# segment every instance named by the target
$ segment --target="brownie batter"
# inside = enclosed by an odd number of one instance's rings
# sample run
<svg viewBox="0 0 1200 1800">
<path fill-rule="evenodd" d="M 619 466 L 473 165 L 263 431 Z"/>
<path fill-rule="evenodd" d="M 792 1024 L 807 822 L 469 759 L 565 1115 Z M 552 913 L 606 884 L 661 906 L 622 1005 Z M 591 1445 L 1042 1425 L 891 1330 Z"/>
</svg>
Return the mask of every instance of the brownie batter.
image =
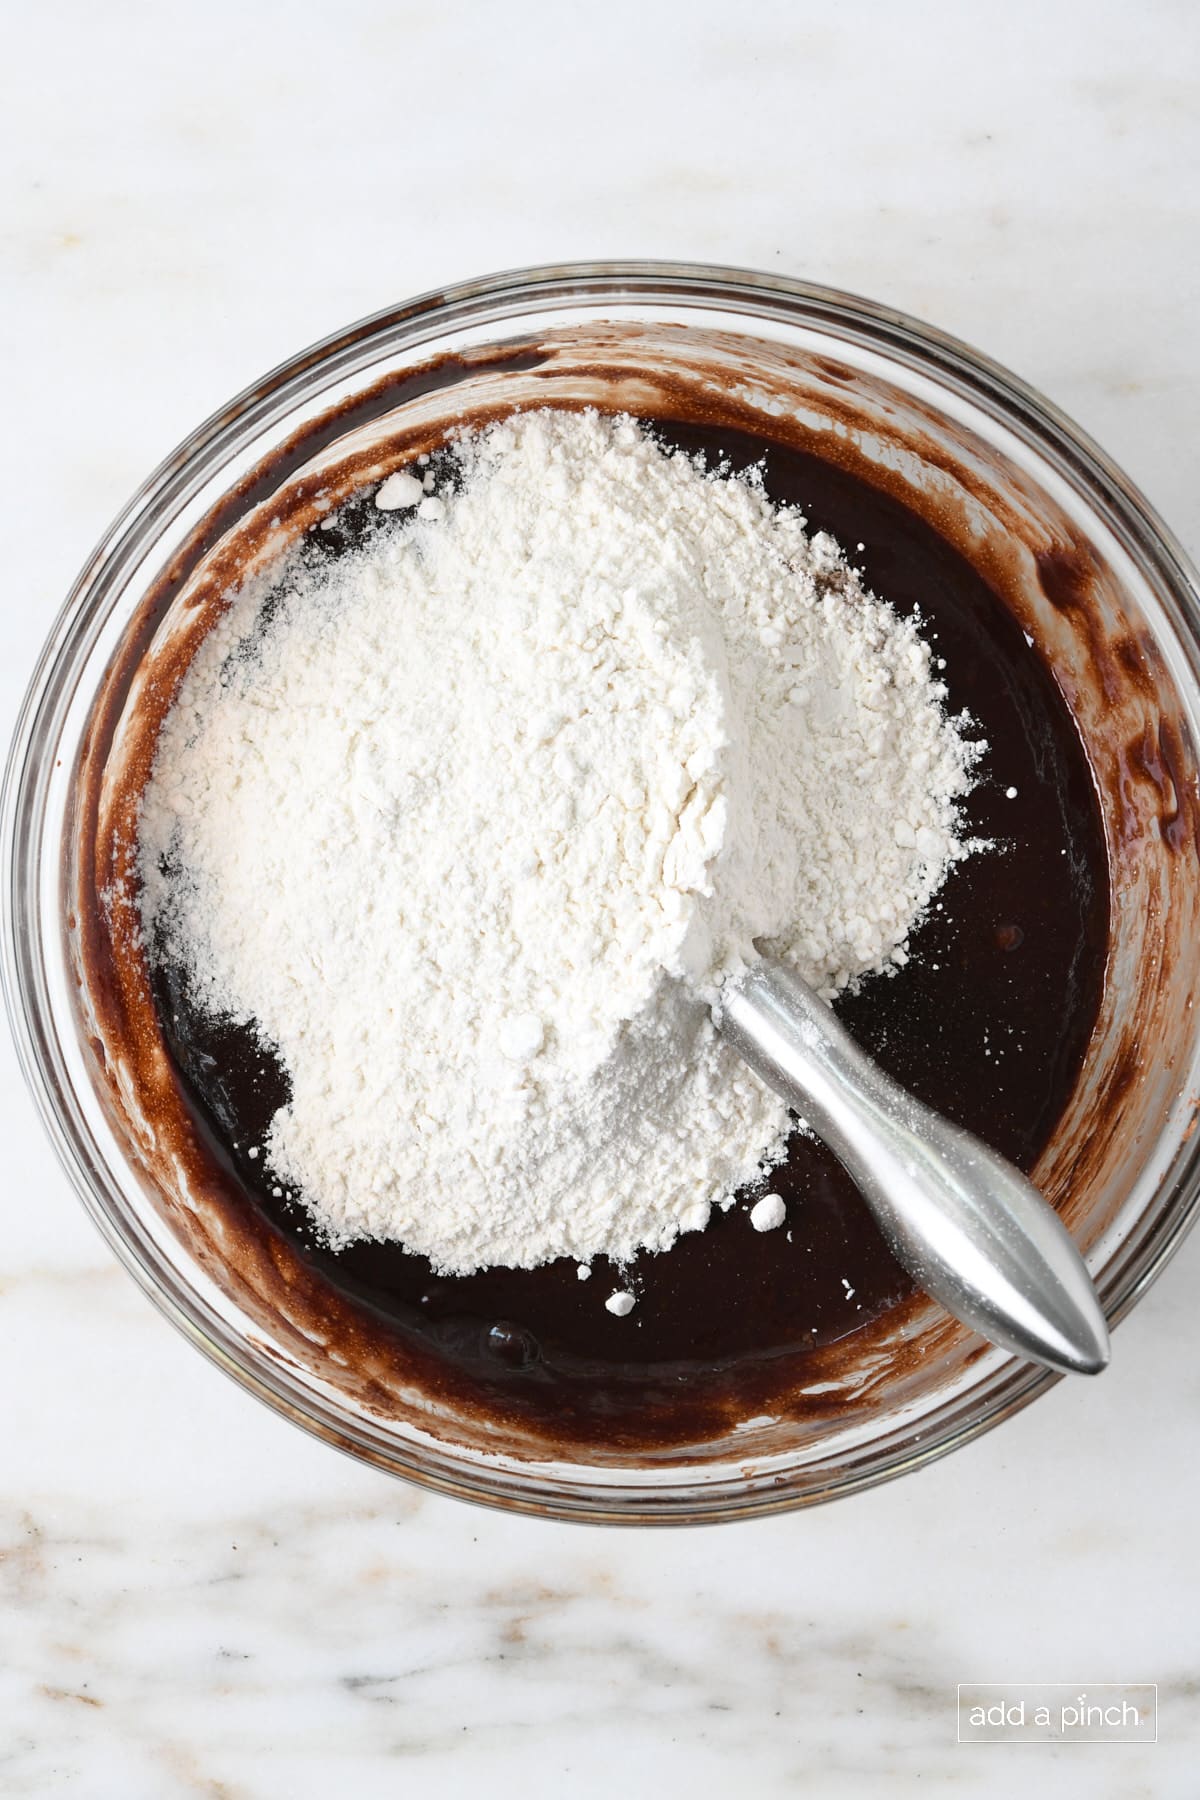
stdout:
<svg viewBox="0 0 1200 1800">
<path fill-rule="evenodd" d="M 912 1285 L 886 1248 L 852 1182 L 821 1143 L 798 1135 L 769 1185 L 788 1202 L 786 1226 L 760 1235 L 747 1216 L 761 1186 L 664 1254 L 643 1254 L 621 1271 L 598 1258 L 583 1282 L 574 1261 L 446 1279 L 398 1245 L 358 1244 L 335 1254 L 320 1246 L 301 1209 L 276 1196 L 273 1171 L 248 1155 L 289 1093 L 287 1076 L 255 1033 L 197 1016 L 175 971 L 157 968 L 153 981 L 162 1026 L 202 1143 L 254 1230 L 289 1243 L 311 1280 L 426 1388 L 552 1434 L 626 1444 L 683 1442 L 711 1435 L 732 1419 L 781 1404 L 822 1351 L 906 1300 Z M 1099 1006 L 1108 932 L 1107 868 L 1099 810 L 1078 731 L 1047 669 L 1007 609 L 953 546 L 896 500 L 813 455 L 732 429 L 653 419 L 662 440 L 738 470 L 762 459 L 771 500 L 800 505 L 811 530 L 829 530 L 864 571 L 868 585 L 901 613 L 919 607 L 948 683 L 950 709 L 967 711 L 990 747 L 966 811 L 967 832 L 994 842 L 953 871 L 898 974 L 871 978 L 837 1010 L 863 1046 L 922 1100 L 971 1129 L 1027 1170 L 1053 1133 L 1079 1069 Z M 306 534 L 312 556 L 334 557 L 390 524 L 367 493 L 343 508 L 336 527 Z M 616 1319 L 602 1304 L 615 1286 L 637 1293 L 635 1313 Z"/>
</svg>

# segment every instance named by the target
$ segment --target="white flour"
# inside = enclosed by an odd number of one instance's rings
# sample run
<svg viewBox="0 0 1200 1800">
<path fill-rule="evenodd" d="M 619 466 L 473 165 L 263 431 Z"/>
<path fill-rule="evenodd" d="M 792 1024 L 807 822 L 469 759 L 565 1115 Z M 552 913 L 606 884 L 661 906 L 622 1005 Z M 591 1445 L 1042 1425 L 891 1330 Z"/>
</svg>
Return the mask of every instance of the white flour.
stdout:
<svg viewBox="0 0 1200 1800">
<path fill-rule="evenodd" d="M 163 731 L 140 822 L 142 912 L 148 943 L 182 966 L 206 1009 L 257 1025 L 291 1076 L 292 1101 L 276 1115 L 261 1155 L 336 1244 L 363 1237 L 399 1240 L 446 1272 L 664 1248 L 783 1152 L 786 1111 L 716 1038 L 703 999 L 765 939 L 827 993 L 903 957 L 908 933 L 958 855 L 955 803 L 969 789 L 975 749 L 950 719 L 918 629 L 866 594 L 829 537 L 807 538 L 797 513 L 772 507 L 753 478 L 709 478 L 628 420 L 535 411 L 463 441 L 464 485 L 430 496 L 416 475 L 394 474 L 378 494 L 389 527 L 362 550 L 320 567 L 294 553 L 282 572 L 283 599 L 260 620 L 265 584 L 244 589 L 199 651 Z"/>
</svg>

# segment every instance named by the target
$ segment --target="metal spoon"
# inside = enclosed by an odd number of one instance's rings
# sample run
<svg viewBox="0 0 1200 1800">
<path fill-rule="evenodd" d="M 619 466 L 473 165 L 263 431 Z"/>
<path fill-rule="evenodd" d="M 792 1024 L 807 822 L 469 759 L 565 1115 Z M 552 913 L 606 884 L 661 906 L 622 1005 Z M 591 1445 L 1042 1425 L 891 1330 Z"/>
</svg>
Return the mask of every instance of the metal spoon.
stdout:
<svg viewBox="0 0 1200 1800">
<path fill-rule="evenodd" d="M 796 975 L 777 962 L 766 960 L 724 984 L 712 1013 L 718 1029 L 758 1075 L 793 1107 L 841 1160 L 865 1197 L 894 1255 L 927 1293 L 987 1339 L 1060 1372 L 1096 1374 L 1108 1364 L 1110 1351 L 1106 1320 L 1082 1258 L 1058 1216 L 1025 1177 L 981 1142 L 925 1107 L 867 1057 L 824 1002 Z"/>
</svg>

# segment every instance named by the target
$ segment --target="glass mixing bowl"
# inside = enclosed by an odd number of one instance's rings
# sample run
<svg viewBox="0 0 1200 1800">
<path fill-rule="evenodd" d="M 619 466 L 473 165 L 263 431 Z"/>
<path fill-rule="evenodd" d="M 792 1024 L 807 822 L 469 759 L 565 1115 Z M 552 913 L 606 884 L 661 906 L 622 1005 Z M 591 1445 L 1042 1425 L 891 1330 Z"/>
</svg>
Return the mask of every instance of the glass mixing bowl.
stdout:
<svg viewBox="0 0 1200 1800">
<path fill-rule="evenodd" d="M 872 1337 L 837 1403 L 799 1392 L 795 1411 L 741 1421 L 725 1438 L 634 1457 L 600 1446 L 562 1458 L 404 1387 L 366 1387 L 269 1307 L 251 1279 L 232 1279 L 182 1180 L 150 1170 L 140 1115 L 82 975 L 73 893 L 79 874 L 83 777 L 103 754 L 103 706 L 135 673 L 149 637 L 148 595 L 177 592 L 217 555 L 229 530 L 316 480 L 328 489 L 366 474 L 396 432 L 437 433 L 465 409 L 597 400 L 647 412 L 671 389 L 736 407 L 894 491 L 953 537 L 1017 615 L 1049 664 L 1080 726 L 1101 800 L 1111 868 L 1111 935 L 1101 1015 L 1070 1106 L 1033 1174 L 1077 1235 L 1113 1323 L 1144 1293 L 1196 1216 L 1199 1024 L 1190 1007 L 1200 898 L 1194 744 L 1200 740 L 1200 592 L 1181 549 L 1131 483 L 1068 420 L 1014 377 L 933 329 L 851 295 L 751 272 L 665 264 L 583 264 L 505 274 L 425 296 L 353 326 L 284 364 L 199 427 L 134 497 L 90 558 L 51 632 L 20 717 L 4 785 L 4 980 L 21 1061 L 59 1156 L 101 1232 L 164 1313 L 236 1380 L 281 1413 L 362 1460 L 444 1492 L 530 1513 L 595 1520 L 684 1522 L 734 1518 L 830 1498 L 915 1468 L 996 1424 L 1047 1389 L 1053 1377 L 977 1340 L 926 1302 Z"/>
</svg>

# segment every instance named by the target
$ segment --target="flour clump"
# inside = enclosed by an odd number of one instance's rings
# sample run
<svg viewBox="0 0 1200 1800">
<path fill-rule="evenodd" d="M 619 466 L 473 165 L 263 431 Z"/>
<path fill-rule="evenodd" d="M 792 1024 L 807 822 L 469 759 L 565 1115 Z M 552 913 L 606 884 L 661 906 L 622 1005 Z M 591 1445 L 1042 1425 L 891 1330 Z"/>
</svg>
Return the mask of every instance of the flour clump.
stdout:
<svg viewBox="0 0 1200 1800">
<path fill-rule="evenodd" d="M 950 719 L 920 627 L 868 593 L 834 541 L 768 500 L 756 475 L 708 474 L 634 419 L 536 410 L 464 435 L 453 445 L 453 479 L 399 468 L 379 488 L 378 525 L 358 548 L 330 560 L 298 547 L 237 592 L 193 659 L 161 732 L 139 824 L 140 913 L 149 956 L 181 975 L 197 1007 L 257 1029 L 292 1086 L 261 1147 L 262 1161 L 335 1247 L 361 1238 L 398 1240 L 446 1274 L 665 1248 L 782 1157 L 788 1113 L 717 1038 L 706 1009 L 721 980 L 768 946 L 826 994 L 904 961 L 906 939 L 954 862 L 966 852 L 958 812 L 979 753 L 962 720 Z"/>
</svg>

